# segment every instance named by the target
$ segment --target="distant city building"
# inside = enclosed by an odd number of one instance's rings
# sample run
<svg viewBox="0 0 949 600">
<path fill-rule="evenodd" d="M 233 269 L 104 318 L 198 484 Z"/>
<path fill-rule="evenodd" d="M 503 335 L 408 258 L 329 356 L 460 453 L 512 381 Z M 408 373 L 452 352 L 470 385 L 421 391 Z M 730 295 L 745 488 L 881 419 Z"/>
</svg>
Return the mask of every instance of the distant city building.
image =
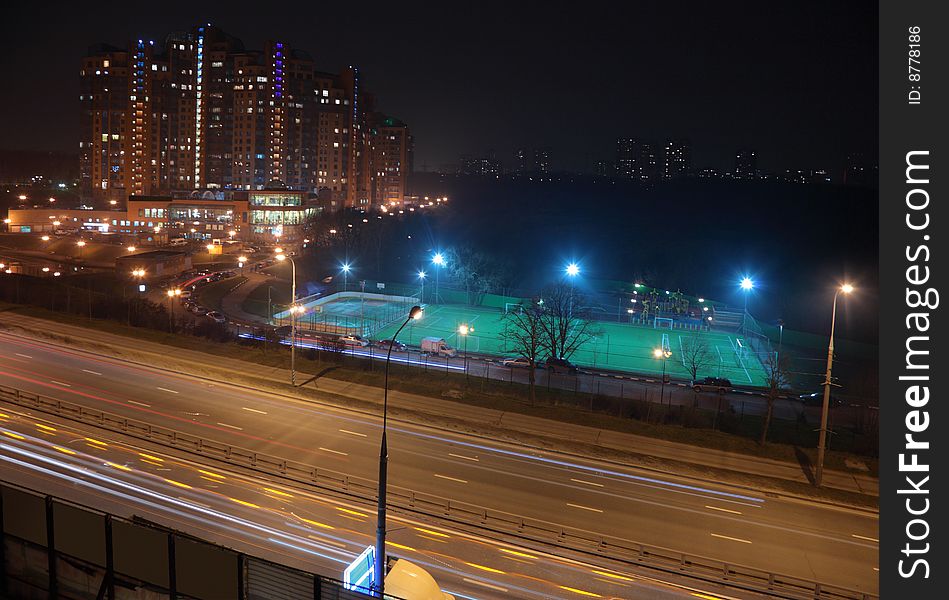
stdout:
<svg viewBox="0 0 949 600">
<path fill-rule="evenodd" d="M 526 173 L 531 169 L 530 158 L 530 151 L 525 148 L 519 148 L 514 151 L 515 170 L 517 173 L 522 174 Z"/>
<path fill-rule="evenodd" d="M 460 174 L 474 176 L 489 176 L 498 177 L 503 175 L 503 168 L 500 161 L 492 158 L 477 157 L 475 158 L 462 156 Z"/>
<path fill-rule="evenodd" d="M 846 185 L 873 186 L 877 186 L 877 169 L 869 165 L 865 158 L 861 153 L 848 155 L 842 178 L 842 182 Z"/>
<path fill-rule="evenodd" d="M 615 165 L 611 162 L 607 161 L 599 160 L 594 163 L 594 174 L 599 177 L 611 177 L 615 175 L 616 169 Z"/>
<path fill-rule="evenodd" d="M 821 169 L 817 170 L 786 170 L 781 179 L 788 182 L 800 184 L 831 183 L 831 178 L 826 170 Z"/>
<path fill-rule="evenodd" d="M 688 140 L 667 140 L 663 148 L 662 179 L 669 180 L 684 177 L 690 174 L 692 169 L 691 162 L 691 146 Z"/>
<path fill-rule="evenodd" d="M 537 148 L 533 149 L 523 148 L 518 148 L 514 153 L 515 172 L 518 174 L 528 175 L 533 174 L 549 174 L 551 170 L 550 167 L 550 151 L 547 149 Z"/>
<path fill-rule="evenodd" d="M 652 182 L 656 180 L 659 174 L 655 149 L 655 145 L 633 138 L 621 138 L 617 140 L 616 159 L 616 174 L 619 178 L 645 182 Z"/>
<path fill-rule="evenodd" d="M 240 40 L 210 25 L 167 36 L 162 44 L 138 39 L 121 48 L 107 45 L 93 46 L 80 63 L 80 194 L 99 206 L 131 196 L 168 194 L 178 190 L 209 189 L 261 190 L 276 181 L 295 190 L 315 192 L 328 189 L 339 206 L 370 206 L 375 190 L 368 119 L 373 112 L 371 96 L 362 90 L 358 70 L 350 66 L 336 74 L 320 72 L 309 55 L 278 40 L 267 42 L 263 50 L 247 50 Z M 386 156 L 400 155 L 399 173 L 411 170 L 408 129 L 401 123 L 399 137 L 407 146 L 403 149 L 386 148 Z"/>
<path fill-rule="evenodd" d="M 533 155 L 533 161 L 534 171 L 540 174 L 546 174 L 550 173 L 550 154 L 549 150 L 543 149 L 535 149 Z"/>
<path fill-rule="evenodd" d="M 736 152 L 735 167 L 733 174 L 734 178 L 739 179 L 756 179 L 758 176 L 758 169 L 756 153 L 751 150 L 743 149 Z"/>
</svg>

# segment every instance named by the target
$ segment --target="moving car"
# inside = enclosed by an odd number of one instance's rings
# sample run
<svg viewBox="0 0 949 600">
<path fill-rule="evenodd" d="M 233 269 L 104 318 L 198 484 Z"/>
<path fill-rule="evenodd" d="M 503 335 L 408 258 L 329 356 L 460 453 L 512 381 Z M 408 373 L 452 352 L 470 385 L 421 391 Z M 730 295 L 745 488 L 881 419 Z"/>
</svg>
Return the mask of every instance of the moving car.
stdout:
<svg viewBox="0 0 949 600">
<path fill-rule="evenodd" d="M 216 311 L 211 311 L 206 314 L 206 316 L 211 319 L 217 323 L 225 323 L 226 319 L 223 314 Z"/>
<path fill-rule="evenodd" d="M 200 316 L 202 315 L 206 315 L 209 311 L 205 308 L 199 305 L 197 305 L 190 309 L 192 313 L 193 313 Z"/>
<path fill-rule="evenodd" d="M 548 370 L 554 373 L 559 373 L 574 374 L 578 372 L 578 367 L 566 359 L 551 357 L 546 358 L 545 365 Z"/>
<path fill-rule="evenodd" d="M 697 392 L 708 391 L 716 391 L 721 394 L 727 393 L 732 391 L 732 383 L 728 379 L 713 377 L 707 377 L 701 380 L 690 382 L 690 385 L 693 390 Z"/>
<path fill-rule="evenodd" d="M 805 406 L 823 406 L 823 397 L 824 393 L 822 390 L 817 392 L 802 394 L 796 398 Z M 838 407 L 843 405 L 842 401 L 831 392 L 829 403 L 829 407 Z"/>
<path fill-rule="evenodd" d="M 358 335 L 343 335 L 338 338 L 340 342 L 341 342 L 347 345 L 364 347 L 369 345 L 369 342 L 360 336 Z"/>
<path fill-rule="evenodd" d="M 517 368 L 533 368 L 537 366 L 530 359 L 523 357 L 512 358 L 504 359 L 501 364 L 506 367 Z"/>
<path fill-rule="evenodd" d="M 387 350 L 391 347 L 392 350 L 397 351 L 404 351 L 407 349 L 407 345 L 397 340 L 386 339 L 376 342 L 376 346 L 383 349 Z"/>
</svg>

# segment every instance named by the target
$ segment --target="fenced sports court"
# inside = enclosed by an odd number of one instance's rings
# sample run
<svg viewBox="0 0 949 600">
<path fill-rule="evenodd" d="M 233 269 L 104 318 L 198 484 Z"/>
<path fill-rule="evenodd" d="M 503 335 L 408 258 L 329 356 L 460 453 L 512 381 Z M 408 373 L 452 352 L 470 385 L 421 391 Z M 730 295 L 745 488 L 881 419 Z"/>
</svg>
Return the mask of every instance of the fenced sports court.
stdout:
<svg viewBox="0 0 949 600">
<path fill-rule="evenodd" d="M 296 323 L 299 330 L 317 333 L 330 333 L 342 335 L 356 335 L 376 339 L 382 339 L 377 333 L 391 323 L 401 322 L 408 314 L 411 307 L 419 301 L 413 297 L 349 291 L 335 293 L 324 297 L 310 297 L 299 299 L 296 303 L 304 308 L 304 312 L 297 316 Z M 273 316 L 277 325 L 289 325 L 291 321 L 289 311 L 285 310 Z"/>
<path fill-rule="evenodd" d="M 595 321 L 594 328 L 597 333 L 593 339 L 580 347 L 570 360 L 584 368 L 617 370 L 658 375 L 663 371 L 662 359 L 655 358 L 653 353 L 656 348 L 671 350 L 671 356 L 666 360 L 665 372 L 672 377 L 687 379 L 691 376 L 683 360 L 683 348 L 691 337 L 698 337 L 706 342 L 710 355 L 698 377 L 713 376 L 726 378 L 738 385 L 764 386 L 766 379 L 765 370 L 757 353 L 751 350 L 741 335 L 723 332 L 678 328 L 675 323 L 654 323 L 650 325 Z M 506 322 L 504 309 L 458 304 L 426 305 L 422 318 L 409 324 L 400 335 L 400 341 L 416 346 L 421 338 L 431 336 L 444 338 L 448 343 L 462 351 L 465 347 L 465 337 L 458 333 L 459 326 L 465 324 L 472 330 L 467 337 L 467 351 L 472 353 L 510 355 L 502 336 Z M 378 330 L 374 336 L 380 340 L 391 337 L 402 322 L 398 321 Z"/>
</svg>

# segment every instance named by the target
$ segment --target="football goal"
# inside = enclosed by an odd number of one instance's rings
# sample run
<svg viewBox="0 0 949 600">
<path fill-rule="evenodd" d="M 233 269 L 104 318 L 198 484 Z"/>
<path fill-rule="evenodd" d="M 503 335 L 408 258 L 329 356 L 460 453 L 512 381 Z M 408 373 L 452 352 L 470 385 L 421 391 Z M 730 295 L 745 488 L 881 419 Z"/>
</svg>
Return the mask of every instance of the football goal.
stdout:
<svg viewBox="0 0 949 600">
<path fill-rule="evenodd" d="M 671 331 L 673 328 L 673 318 L 666 318 L 654 317 L 654 329 L 667 329 Z"/>
<path fill-rule="evenodd" d="M 504 311 L 506 315 L 507 314 L 513 312 L 520 314 L 524 313 L 523 312 L 523 305 L 520 303 L 505 303 Z"/>
</svg>

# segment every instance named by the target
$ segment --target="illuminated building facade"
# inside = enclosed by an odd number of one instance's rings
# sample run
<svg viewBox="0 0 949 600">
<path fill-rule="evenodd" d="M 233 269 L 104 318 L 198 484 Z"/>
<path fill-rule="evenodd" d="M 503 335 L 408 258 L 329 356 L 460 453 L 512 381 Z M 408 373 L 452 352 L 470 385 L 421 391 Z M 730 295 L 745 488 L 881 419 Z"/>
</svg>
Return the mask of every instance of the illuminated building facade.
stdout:
<svg viewBox="0 0 949 600">
<path fill-rule="evenodd" d="M 279 40 L 268 42 L 263 51 L 245 49 L 242 41 L 210 25 L 201 25 L 188 32 L 172 33 L 161 43 L 145 40 L 132 41 L 125 49 L 106 46 L 94 47 L 82 61 L 80 166 L 83 196 L 100 206 L 132 196 L 167 195 L 179 190 L 212 189 L 253 191 L 276 185 L 304 192 L 327 192 L 336 206 L 369 206 L 376 194 L 371 146 L 373 136 L 364 120 L 373 105 L 370 97 L 362 103 L 358 70 L 349 66 L 336 75 L 316 70 L 313 58 Z M 411 166 L 403 157 L 397 161 L 400 176 Z"/>
</svg>

